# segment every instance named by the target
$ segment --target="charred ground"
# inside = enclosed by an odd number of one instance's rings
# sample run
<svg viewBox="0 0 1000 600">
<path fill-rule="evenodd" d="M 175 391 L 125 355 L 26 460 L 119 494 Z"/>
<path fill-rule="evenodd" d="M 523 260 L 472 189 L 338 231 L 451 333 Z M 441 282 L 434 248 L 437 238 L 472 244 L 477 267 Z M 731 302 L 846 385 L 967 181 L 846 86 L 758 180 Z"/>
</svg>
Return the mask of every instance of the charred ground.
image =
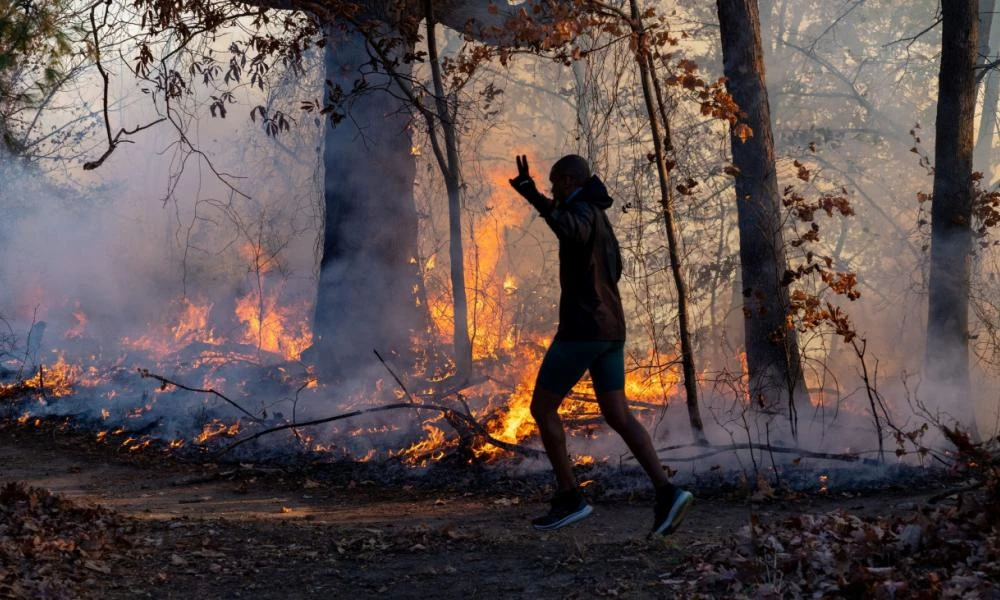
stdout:
<svg viewBox="0 0 1000 600">
<path fill-rule="evenodd" d="M 983 520 L 985 498 L 972 492 L 949 495 L 941 473 L 896 472 L 892 481 L 809 492 L 725 483 L 741 479 L 716 476 L 691 481 L 699 499 L 683 528 L 670 538 L 646 539 L 651 498 L 639 479 L 613 468 L 595 469 L 589 494 L 597 509 L 591 519 L 560 532 L 539 535 L 530 528 L 529 519 L 545 509 L 548 479 L 509 465 L 472 466 L 443 463 L 422 473 L 394 464 L 291 462 L 280 464 L 212 463 L 148 449 L 137 454 L 94 442 L 93 433 L 75 430 L 54 419 L 38 426 L 6 422 L 0 429 L 0 461 L 5 493 L 0 496 L 0 597 L 133 598 L 327 598 L 349 593 L 354 597 L 518 598 L 523 597 L 773 597 L 805 595 L 824 597 L 934 597 L 972 593 L 977 597 L 996 597 L 997 538 L 991 522 Z"/>
</svg>

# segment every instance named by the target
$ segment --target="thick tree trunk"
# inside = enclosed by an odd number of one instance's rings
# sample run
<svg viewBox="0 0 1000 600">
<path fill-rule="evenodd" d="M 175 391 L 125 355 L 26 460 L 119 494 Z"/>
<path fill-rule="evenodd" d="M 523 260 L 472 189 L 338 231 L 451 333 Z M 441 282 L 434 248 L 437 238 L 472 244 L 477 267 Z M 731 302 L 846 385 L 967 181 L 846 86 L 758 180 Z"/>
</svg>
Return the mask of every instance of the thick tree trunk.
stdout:
<svg viewBox="0 0 1000 600">
<path fill-rule="evenodd" d="M 377 64 L 385 58 L 390 60 L 397 80 L 409 78 L 410 66 L 402 56 L 414 50 L 413 37 L 399 34 L 392 25 L 415 28 L 425 11 L 418 0 L 395 3 L 362 0 L 363 20 L 374 19 L 386 29 L 379 34 L 404 42 L 387 50 L 393 54 L 374 61 L 365 43 L 365 35 L 336 27 L 337 17 L 315 4 L 295 0 L 251 0 L 252 5 L 312 11 L 321 20 L 329 20 L 330 42 L 325 49 L 326 80 L 348 92 L 355 89 L 355 82 L 364 81 L 364 90 L 347 107 L 347 117 L 334 128 L 328 122 L 324 140 L 324 205 L 326 209 L 320 274 L 314 322 L 314 346 L 304 359 L 315 364 L 320 375 L 329 378 L 349 377 L 361 366 L 371 363 L 372 348 L 408 356 L 414 332 L 420 328 L 421 316 L 413 293 L 419 287 L 419 271 L 414 258 L 417 256 L 417 218 L 413 199 L 415 160 L 411 154 L 411 106 L 399 98 L 414 98 L 404 81 L 394 81 L 385 64 Z M 503 26 L 511 18 L 548 19 L 547 4 L 535 12 L 534 2 L 514 6 L 472 0 L 443 0 L 434 4 L 437 21 L 489 45 L 512 43 L 512 35 Z M 456 344 L 458 355 L 467 356 L 464 341 Z"/>
<path fill-rule="evenodd" d="M 350 92 L 360 80 L 367 86 L 347 106 L 348 117 L 334 127 L 327 121 L 324 142 L 324 189 L 325 227 L 314 326 L 314 361 L 321 376 L 348 377 L 372 360 L 374 348 L 385 354 L 407 355 L 420 319 L 413 291 L 418 280 L 417 256 L 417 218 L 413 197 L 415 160 L 411 153 L 410 116 L 398 100 L 399 90 L 382 68 L 372 70 L 364 36 L 360 33 L 333 31 L 325 50 L 326 79 Z M 397 46 L 393 53 L 413 52 L 414 45 L 410 42 Z M 396 68 L 408 76 L 409 66 L 403 61 Z"/>
<path fill-rule="evenodd" d="M 725 75 L 729 92 L 745 114 L 745 122 L 752 130 L 752 135 L 744 141 L 735 127 L 731 133 L 732 162 L 740 170 L 735 180 L 740 238 L 741 277 L 743 284 L 745 335 L 750 397 L 754 405 L 768 411 L 787 410 L 795 434 L 796 408 L 808 405 L 796 332 L 786 323 L 789 312 L 789 291 L 781 282 L 787 265 L 782 229 L 781 206 L 776 174 L 773 141 L 760 34 L 757 0 L 717 0 L 720 23 Z"/>
<path fill-rule="evenodd" d="M 935 161 L 932 208 L 931 259 L 929 281 L 929 305 L 926 356 L 926 386 L 922 388 L 922 399 L 936 416 L 948 419 L 947 413 L 967 426 L 972 426 L 973 409 L 969 392 L 968 317 L 972 239 L 971 225 L 973 190 L 972 182 L 973 136 L 976 89 L 974 68 L 977 54 L 978 0 L 950 0 L 942 3 L 943 31 L 936 124 Z"/>
</svg>

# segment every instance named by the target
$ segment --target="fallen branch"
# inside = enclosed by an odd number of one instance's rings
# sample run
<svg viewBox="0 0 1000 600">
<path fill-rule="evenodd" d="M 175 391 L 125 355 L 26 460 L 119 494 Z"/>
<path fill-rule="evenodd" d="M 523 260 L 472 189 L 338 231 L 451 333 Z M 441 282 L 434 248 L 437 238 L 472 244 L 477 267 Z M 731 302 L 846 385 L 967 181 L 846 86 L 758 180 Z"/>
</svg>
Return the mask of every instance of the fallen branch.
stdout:
<svg viewBox="0 0 1000 600">
<path fill-rule="evenodd" d="M 188 476 L 172 481 L 171 485 L 176 487 L 195 485 L 214 482 L 221 479 L 231 478 L 234 476 L 252 474 L 264 475 L 283 472 L 283 469 L 271 468 L 265 468 L 242 464 L 238 467 L 224 471 L 216 471 L 206 474 Z"/>
<path fill-rule="evenodd" d="M 759 450 L 776 453 L 796 454 L 803 457 L 850 462 L 858 462 L 862 464 L 875 466 L 885 464 L 880 460 L 861 457 L 857 454 L 817 452 L 799 448 L 791 447 L 774 446 L 766 444 L 752 444 L 740 443 L 721 446 L 694 444 L 675 445 L 657 449 L 658 453 L 690 448 L 707 449 L 708 451 L 694 456 L 686 457 L 674 457 L 669 460 L 684 462 L 691 462 L 713 456 L 718 454 L 740 450 Z"/>
<path fill-rule="evenodd" d="M 401 409 L 429 410 L 443 413 L 448 417 L 466 423 L 491 444 L 506 450 L 520 453 L 530 457 L 537 457 L 543 453 L 539 450 L 497 440 L 488 434 L 472 417 L 459 413 L 448 407 L 432 404 L 423 404 L 415 402 L 400 402 L 366 409 L 360 409 L 329 417 L 297 423 L 288 423 L 261 431 L 233 443 L 223 448 L 212 456 L 216 458 L 229 452 L 239 446 L 268 434 L 289 429 L 319 425 L 362 415 Z"/>
<path fill-rule="evenodd" d="M 207 389 L 190 387 L 176 382 L 159 375 L 151 373 L 148 369 L 143 368 L 139 368 L 138 371 L 141 377 L 154 379 L 160 382 L 164 388 L 168 385 L 173 386 L 188 391 L 211 394 L 217 396 L 237 409 L 246 415 L 255 422 L 261 422 L 262 419 L 251 413 L 237 403 L 220 392 L 212 388 Z"/>
<path fill-rule="evenodd" d="M 953 495 L 963 494 L 981 489 L 986 485 L 985 480 L 965 486 L 956 488 L 951 488 L 928 498 L 927 503 L 930 504 L 935 504 Z"/>
<path fill-rule="evenodd" d="M 376 355 L 411 401 L 403 402 L 365 409 L 361 409 L 325 418 L 301 422 L 292 422 L 262 430 L 222 448 L 212 456 L 219 457 L 241 445 L 269 434 L 285 430 L 318 425 L 367 414 L 407 408 L 419 410 L 430 410 L 443 413 L 447 421 L 462 433 L 472 433 L 496 447 L 530 457 L 537 457 L 543 455 L 541 451 L 517 444 L 502 441 L 493 437 L 471 415 L 460 413 L 449 407 L 436 404 L 423 403 L 416 400 L 397 376 L 376 351 Z M 206 389 L 187 386 L 150 372 L 148 369 L 141 368 L 137 370 L 143 378 L 155 379 L 165 386 L 171 385 L 183 390 L 214 395 L 232 405 L 255 422 L 259 423 L 263 421 L 223 394 L 211 388 Z"/>
<path fill-rule="evenodd" d="M 496 446 L 509 451 L 520 452 L 532 457 L 542 456 L 541 451 L 502 441 L 492 437 L 481 424 L 476 421 L 470 414 L 464 414 L 445 407 L 438 407 L 445 410 L 444 415 L 446 419 L 456 430 L 460 429 L 459 424 L 463 425 L 468 429 L 464 431 L 459 431 L 460 435 L 467 435 L 471 432 Z M 372 349 L 375 355 L 394 379 L 404 393 L 413 405 L 418 403 L 397 375 L 379 353 L 376 349 Z M 459 399 L 471 414 L 471 411 L 460 393 L 455 392 Z M 420 406 L 429 406 L 424 403 Z"/>
</svg>

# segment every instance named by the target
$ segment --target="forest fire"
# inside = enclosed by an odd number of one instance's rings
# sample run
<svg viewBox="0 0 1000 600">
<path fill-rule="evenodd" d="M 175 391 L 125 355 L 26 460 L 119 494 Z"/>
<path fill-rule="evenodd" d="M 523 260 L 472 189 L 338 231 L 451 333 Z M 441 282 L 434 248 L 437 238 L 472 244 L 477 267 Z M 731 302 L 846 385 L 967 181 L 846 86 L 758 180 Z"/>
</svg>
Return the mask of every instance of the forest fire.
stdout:
<svg viewBox="0 0 1000 600">
<path fill-rule="evenodd" d="M 235 2 L 231 1 L 21 2 L 0 9 L 0 257 L 0 428 L 6 480 L 0 490 L 0 597 L 224 597 L 247 590 L 260 597 L 365 595 L 462 598 L 484 593 L 540 598 L 579 589 L 617 597 L 999 597 L 1000 380 L 1000 13 L 991 2 L 603 2 L 538 0 L 417 2 Z M 538 389 L 566 389 L 576 381 L 559 408 Z M 30 487 L 58 485 L 66 500 Z"/>
<path fill-rule="evenodd" d="M 236 316 L 245 325 L 239 341 L 256 346 L 262 350 L 281 355 L 288 360 L 297 360 L 303 350 L 309 347 L 312 337 L 301 310 L 296 310 L 292 307 L 280 307 L 276 296 L 265 296 L 261 298 L 258 292 L 255 290 L 246 296 L 237 300 Z"/>
<path fill-rule="evenodd" d="M 312 343 L 310 304 L 288 301 L 281 297 L 282 283 L 274 276 L 275 262 L 260 245 L 244 244 L 239 253 L 249 262 L 253 283 L 233 299 L 228 315 L 225 302 L 192 295 L 171 300 L 161 322 L 149 322 L 140 336 L 123 335 L 118 340 L 128 359 L 102 349 L 69 362 L 62 352 L 51 366 L 42 364 L 24 385 L 50 399 L 95 393 L 105 406 L 93 409 L 105 425 L 124 424 L 98 432 L 97 441 L 117 443 L 132 453 L 149 447 L 153 438 L 142 428 L 155 427 L 164 417 L 164 395 L 177 393 L 165 383 L 155 390 L 127 390 L 118 385 L 123 373 L 148 368 L 179 371 L 179 378 L 197 386 L 188 391 L 204 393 L 236 388 L 252 399 L 256 388 L 251 379 L 274 364 L 273 374 L 281 386 L 293 385 L 313 397 L 331 392 L 311 375 L 290 368 Z M 530 215 L 527 206 L 507 192 L 493 194 L 496 208 L 472 223 L 471 245 L 465 249 L 465 275 L 469 296 L 468 327 L 472 344 L 473 372 L 461 393 L 470 417 L 484 434 L 474 437 L 468 460 L 491 461 L 510 456 L 510 451 L 490 441 L 517 446 L 537 434 L 530 407 L 534 378 L 555 327 L 553 305 L 538 306 L 536 288 L 540 282 L 522 274 L 508 240 Z M 320 432 L 294 431 L 293 442 L 310 452 L 351 454 L 350 447 L 359 447 L 355 460 L 396 457 L 411 466 L 425 466 L 440 459 L 459 446 L 450 423 L 439 414 L 413 413 L 411 426 L 389 423 L 357 426 L 324 439 Z M 446 355 L 454 333 L 454 314 L 449 279 L 440 272 L 447 260 L 434 252 L 421 262 L 432 336 L 414 340 L 414 353 L 428 357 Z M 664 407 L 677 392 L 679 378 L 671 356 L 649 350 L 646 356 L 631 356 L 626 392 L 639 414 Z M 220 448 L 229 441 L 261 429 L 268 410 L 239 417 L 217 414 L 203 401 L 186 410 L 208 413 L 195 432 L 174 431 L 163 444 L 168 451 L 193 446 Z M 572 435 L 592 435 L 599 413 L 588 378 L 584 380 L 560 408 Z M 93 348 L 97 327 L 81 305 L 75 302 L 62 338 L 66 344 Z M 455 365 L 424 357 L 423 373 L 433 397 L 435 381 L 447 381 Z M 378 381 L 365 392 L 341 402 L 341 407 L 369 407 L 392 390 Z M 495 172 L 489 179 L 506 190 L 506 174 Z M 334 436 L 346 433 L 349 442 L 342 447 Z M 394 391 L 396 400 L 404 398 L 401 390 Z M 367 440 L 355 446 L 349 439 Z"/>
</svg>

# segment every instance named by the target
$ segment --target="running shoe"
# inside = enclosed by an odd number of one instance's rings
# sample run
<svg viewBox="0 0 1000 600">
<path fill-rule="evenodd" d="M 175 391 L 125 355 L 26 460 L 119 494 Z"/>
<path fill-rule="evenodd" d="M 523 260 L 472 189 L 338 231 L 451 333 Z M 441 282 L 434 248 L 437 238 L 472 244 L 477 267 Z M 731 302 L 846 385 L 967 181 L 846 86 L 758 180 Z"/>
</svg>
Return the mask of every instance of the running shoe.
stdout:
<svg viewBox="0 0 1000 600">
<path fill-rule="evenodd" d="M 582 494 L 577 489 L 564 492 L 559 492 L 552 498 L 550 511 L 546 515 L 532 520 L 532 526 L 537 530 L 556 530 L 586 518 L 593 511 L 593 507 L 587 503 Z"/>
<path fill-rule="evenodd" d="M 658 491 L 654 512 L 654 522 L 652 534 L 661 534 L 665 535 L 673 533 L 679 526 L 683 520 L 694 499 L 691 493 L 671 485 Z"/>
</svg>

